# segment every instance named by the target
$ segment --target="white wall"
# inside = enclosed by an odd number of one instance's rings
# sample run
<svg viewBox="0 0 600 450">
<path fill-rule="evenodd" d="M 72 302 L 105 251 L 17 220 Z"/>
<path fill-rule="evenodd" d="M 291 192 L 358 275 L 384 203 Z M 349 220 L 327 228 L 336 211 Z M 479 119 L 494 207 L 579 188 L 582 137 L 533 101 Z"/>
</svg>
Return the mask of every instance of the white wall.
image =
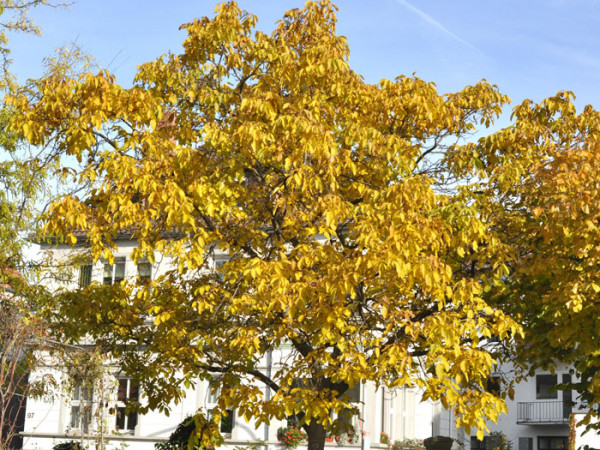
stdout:
<svg viewBox="0 0 600 450">
<path fill-rule="evenodd" d="M 518 417 L 518 403 L 523 402 L 539 403 L 550 402 L 562 402 L 564 393 L 558 390 L 556 399 L 540 399 L 536 398 L 536 376 L 533 376 L 520 383 L 515 386 L 515 394 L 513 400 L 507 399 L 508 413 L 500 416 L 497 423 L 489 422 L 487 425 L 491 432 L 500 432 L 504 433 L 512 444 L 513 450 L 520 450 L 519 446 L 520 442 L 519 438 L 531 438 L 532 450 L 538 450 L 538 438 L 542 437 L 561 436 L 568 437 L 569 433 L 568 419 L 565 423 L 527 424 L 517 423 Z M 558 367 L 556 372 L 558 384 L 562 381 L 562 374 L 569 374 L 569 368 L 563 365 Z M 470 436 L 465 434 L 465 449 L 471 448 L 470 443 Z M 502 372 L 506 374 L 510 374 L 512 368 L 508 365 L 502 368 Z M 550 374 L 550 372 L 539 371 L 537 374 Z M 472 430 L 471 436 L 475 435 L 476 430 Z M 573 392 L 573 401 L 577 395 Z"/>
</svg>

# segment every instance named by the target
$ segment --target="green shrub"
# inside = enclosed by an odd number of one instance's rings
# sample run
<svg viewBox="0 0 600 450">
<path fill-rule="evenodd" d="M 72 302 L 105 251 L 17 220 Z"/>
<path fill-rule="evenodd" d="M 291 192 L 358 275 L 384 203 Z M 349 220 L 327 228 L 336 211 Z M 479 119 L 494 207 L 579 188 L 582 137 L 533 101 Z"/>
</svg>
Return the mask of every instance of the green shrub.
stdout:
<svg viewBox="0 0 600 450">
<path fill-rule="evenodd" d="M 79 443 L 80 442 L 72 441 L 66 441 L 68 442 L 63 442 L 56 444 L 53 446 L 53 450 L 81 450 L 82 448 Z"/>
<path fill-rule="evenodd" d="M 181 422 L 170 436 L 167 442 L 155 444 L 155 450 L 212 450 L 223 443 L 223 438 L 219 433 L 219 423 L 213 419 L 208 422 L 204 416 L 200 414 L 196 416 L 188 416 Z M 201 442 L 212 444 L 208 446 L 202 446 Z M 192 446 L 191 443 L 196 441 L 201 443 Z M 210 435 L 210 439 L 206 438 Z"/>
<path fill-rule="evenodd" d="M 189 441 L 191 436 L 195 430 L 195 424 L 192 416 L 187 416 L 177 427 L 170 436 L 167 442 L 155 444 L 155 449 L 160 450 L 187 450 Z M 200 446 L 194 446 L 193 450 L 201 450 Z"/>
</svg>

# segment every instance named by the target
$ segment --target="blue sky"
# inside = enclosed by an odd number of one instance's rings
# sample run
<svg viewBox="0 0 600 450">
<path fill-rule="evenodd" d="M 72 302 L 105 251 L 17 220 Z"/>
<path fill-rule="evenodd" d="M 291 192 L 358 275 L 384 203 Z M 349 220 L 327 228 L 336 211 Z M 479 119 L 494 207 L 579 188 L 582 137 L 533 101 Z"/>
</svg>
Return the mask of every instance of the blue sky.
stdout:
<svg viewBox="0 0 600 450">
<path fill-rule="evenodd" d="M 516 103 L 528 98 L 538 101 L 561 90 L 573 90 L 579 107 L 589 103 L 600 109 L 600 0 L 590 0 L 339 0 L 338 33 L 348 37 L 352 67 L 370 82 L 403 74 L 413 74 L 436 83 L 440 92 L 455 91 L 484 78 L 495 84 Z M 42 37 L 15 35 L 11 36 L 15 72 L 22 78 L 40 76 L 42 57 L 52 54 L 55 48 L 75 41 L 114 73 L 121 84 L 130 85 L 137 64 L 151 60 L 168 51 L 178 52 L 185 35 L 178 27 L 196 17 L 211 15 L 217 2 L 210 0 L 172 0 L 172 4 L 155 0 L 76 0 L 68 10 L 37 9 L 32 15 L 42 28 Z M 301 0 L 239 0 L 241 7 L 259 16 L 259 29 L 269 32 L 285 10 L 304 5 Z"/>
</svg>

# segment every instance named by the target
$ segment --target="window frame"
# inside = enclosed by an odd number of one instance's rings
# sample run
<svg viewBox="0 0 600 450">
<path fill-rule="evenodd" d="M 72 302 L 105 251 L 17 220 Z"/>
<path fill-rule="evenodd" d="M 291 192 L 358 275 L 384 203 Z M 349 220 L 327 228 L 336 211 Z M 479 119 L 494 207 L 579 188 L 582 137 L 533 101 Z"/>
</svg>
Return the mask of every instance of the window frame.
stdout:
<svg viewBox="0 0 600 450">
<path fill-rule="evenodd" d="M 518 450 L 533 450 L 533 437 L 528 436 L 526 437 L 519 437 L 518 440 Z"/>
<path fill-rule="evenodd" d="M 343 422 L 349 433 L 353 429 L 356 433 L 359 428 L 359 417 L 356 415 L 351 413 L 351 408 L 343 408 L 337 413 L 332 413 L 332 419 Z M 362 394 L 363 387 L 361 383 L 356 383 L 353 387 L 348 389 L 342 396 L 352 405 L 356 406 L 360 405 L 363 393 Z M 405 391 L 403 395 L 407 395 Z"/>
<path fill-rule="evenodd" d="M 70 430 L 80 430 L 88 434 L 92 422 L 93 414 L 94 392 L 94 388 L 83 388 L 81 382 L 76 382 L 72 389 L 69 407 L 69 417 L 68 424 Z M 75 421 L 75 410 L 77 410 L 77 418 Z"/>
<path fill-rule="evenodd" d="M 558 400 L 558 390 L 555 388 L 558 384 L 558 378 L 556 374 L 536 374 L 536 400 Z M 542 379 L 547 381 L 551 379 L 554 380 L 550 388 L 547 387 L 551 385 L 547 382 L 543 382 Z"/>
<path fill-rule="evenodd" d="M 135 434 L 135 430 L 139 422 L 139 415 L 137 411 L 131 411 L 127 412 L 127 407 L 131 401 L 139 402 L 139 384 L 129 377 L 117 377 L 117 400 L 115 406 L 115 430 L 124 433 Z M 121 390 L 122 382 L 125 382 L 125 389 L 123 398 L 121 395 Z M 122 428 L 119 424 L 121 417 L 123 425 Z M 132 389 L 135 394 L 135 396 L 132 396 Z M 131 425 L 130 421 L 134 421 L 133 425 Z"/>
<path fill-rule="evenodd" d="M 537 450 L 567 450 L 569 447 L 568 436 L 537 436 Z M 542 440 L 546 440 L 546 439 L 550 442 L 553 440 L 562 440 L 564 446 L 554 446 L 550 445 L 546 447 L 542 447 L 541 444 Z"/>
<path fill-rule="evenodd" d="M 219 424 L 219 429 L 222 435 L 231 438 L 233 434 L 233 430 L 235 427 L 235 411 L 232 409 L 226 409 L 224 413 L 221 413 L 221 420 Z M 220 386 L 215 386 L 217 382 L 213 381 L 208 384 L 206 399 L 206 407 L 209 417 L 213 416 L 214 409 L 218 406 L 218 400 L 220 396 Z"/>
<path fill-rule="evenodd" d="M 216 276 L 219 282 L 223 282 L 225 279 L 225 275 L 219 270 L 230 261 L 230 257 L 225 254 L 218 254 L 220 255 L 213 256 L 212 267 L 213 272 Z"/>
<path fill-rule="evenodd" d="M 103 269 L 102 284 L 107 286 L 112 285 L 119 283 L 125 279 L 126 271 L 126 257 L 122 256 L 114 257 L 114 263 L 110 265 L 109 261 L 103 261 Z M 117 277 L 118 270 L 117 267 L 122 265 L 122 276 Z M 110 278 L 108 275 L 108 267 L 110 267 Z M 110 283 L 106 281 L 110 279 Z"/>
<path fill-rule="evenodd" d="M 144 259 L 138 261 L 137 268 L 137 275 L 140 282 L 140 283 L 145 284 L 150 283 L 153 278 L 153 266 L 148 260 Z M 142 275 L 140 268 L 140 267 L 144 266 L 148 267 L 148 275 Z"/>
<path fill-rule="evenodd" d="M 79 288 L 84 288 L 90 285 L 92 281 L 93 267 L 93 263 L 87 263 L 79 265 L 79 271 L 78 284 Z"/>
</svg>

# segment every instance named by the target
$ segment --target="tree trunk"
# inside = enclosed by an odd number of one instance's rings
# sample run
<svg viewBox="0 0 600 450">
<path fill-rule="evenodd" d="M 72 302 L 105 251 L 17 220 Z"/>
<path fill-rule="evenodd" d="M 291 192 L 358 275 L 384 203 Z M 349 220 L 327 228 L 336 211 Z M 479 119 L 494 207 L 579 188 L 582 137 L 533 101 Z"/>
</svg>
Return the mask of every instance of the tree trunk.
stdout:
<svg viewBox="0 0 600 450">
<path fill-rule="evenodd" d="M 304 427 L 307 434 L 308 439 L 308 443 L 307 450 L 323 450 L 325 445 L 325 430 L 322 424 L 318 424 L 314 419 L 310 424 Z"/>
</svg>

